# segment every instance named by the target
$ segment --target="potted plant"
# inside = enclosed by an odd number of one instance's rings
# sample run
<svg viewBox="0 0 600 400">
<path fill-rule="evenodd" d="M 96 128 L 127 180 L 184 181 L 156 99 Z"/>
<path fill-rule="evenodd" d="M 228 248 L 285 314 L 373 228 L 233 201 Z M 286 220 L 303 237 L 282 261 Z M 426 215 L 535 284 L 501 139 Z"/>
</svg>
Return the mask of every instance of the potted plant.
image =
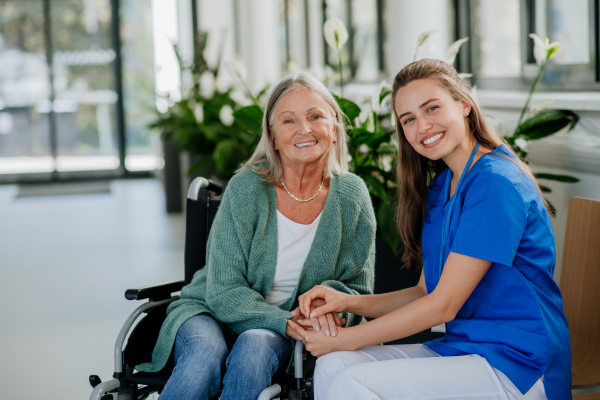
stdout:
<svg viewBox="0 0 600 400">
<path fill-rule="evenodd" d="M 185 63 L 180 56 L 176 45 L 174 47 L 182 75 L 191 77 L 191 87 L 181 91 L 181 100 L 174 101 L 168 97 L 169 106 L 166 112 L 156 112 L 156 118 L 148 127 L 160 130 L 165 150 L 165 183 L 168 212 L 181 212 L 183 203 L 181 198 L 187 187 L 185 178 L 200 174 L 209 177 L 214 177 L 224 180 L 230 179 L 237 167 L 252 154 L 260 136 L 260 123 L 255 123 L 262 115 L 262 110 L 258 104 L 258 99 L 266 90 L 253 97 L 244 82 L 244 72 L 242 63 L 234 63 L 233 70 L 244 86 L 249 96 L 255 104 L 243 107 L 238 96 L 234 96 L 235 89 L 230 87 L 223 91 L 216 90 L 216 81 L 220 72 L 220 60 L 214 68 L 209 67 L 204 57 L 204 51 L 208 37 L 206 33 L 198 33 L 195 42 L 195 55 L 192 63 Z M 189 158 L 187 171 L 180 171 L 181 165 L 179 154 L 182 150 Z"/>
</svg>

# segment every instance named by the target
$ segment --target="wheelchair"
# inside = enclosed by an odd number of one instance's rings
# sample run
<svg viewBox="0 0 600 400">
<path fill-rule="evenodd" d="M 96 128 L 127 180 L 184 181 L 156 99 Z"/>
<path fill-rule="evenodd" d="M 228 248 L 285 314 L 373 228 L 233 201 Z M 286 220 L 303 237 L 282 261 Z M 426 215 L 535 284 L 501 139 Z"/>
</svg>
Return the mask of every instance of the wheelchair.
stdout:
<svg viewBox="0 0 600 400">
<path fill-rule="evenodd" d="M 154 393 L 161 393 L 171 374 L 174 365 L 172 357 L 162 371 L 154 373 L 138 372 L 134 369 L 136 365 L 149 361 L 161 327 L 166 317 L 166 310 L 169 304 L 180 297 L 174 293 L 179 292 L 183 286 L 191 282 L 194 274 L 205 265 L 206 249 L 210 229 L 221 201 L 211 198 L 224 192 L 221 186 L 205 178 L 199 177 L 193 180 L 189 187 L 186 208 L 186 228 L 184 258 L 184 280 L 167 282 L 145 287 L 125 290 L 126 300 L 148 300 L 137 308 L 126 320 L 117 337 L 114 348 L 114 371 L 113 378 L 104 382 L 96 375 L 89 376 L 89 381 L 93 389 L 90 400 L 144 400 Z M 295 341 L 294 354 L 294 376 L 275 376 L 271 386 L 263 390 L 258 400 L 280 399 L 285 400 L 313 399 L 312 375 L 316 359 L 306 352 L 301 341 Z M 414 286 L 418 283 L 420 273 L 401 268 L 401 252 L 395 254 L 380 235 L 376 238 L 375 293 L 384 293 Z M 400 344 L 419 343 L 444 336 L 427 330 L 409 337 L 386 344 Z M 218 399 L 218 393 L 213 399 Z"/>
</svg>

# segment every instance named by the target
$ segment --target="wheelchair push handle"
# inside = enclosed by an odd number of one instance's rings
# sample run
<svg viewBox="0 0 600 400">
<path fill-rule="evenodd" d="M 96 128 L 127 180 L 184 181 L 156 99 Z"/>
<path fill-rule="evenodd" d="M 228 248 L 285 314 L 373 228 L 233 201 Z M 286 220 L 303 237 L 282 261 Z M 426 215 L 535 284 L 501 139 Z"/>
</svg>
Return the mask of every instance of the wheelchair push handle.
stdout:
<svg viewBox="0 0 600 400">
<path fill-rule="evenodd" d="M 223 191 L 223 187 L 219 184 L 209 179 L 201 177 L 197 177 L 191 182 L 188 192 L 188 199 L 194 200 L 198 200 L 199 192 L 202 189 L 211 192 L 216 195 L 220 195 Z"/>
</svg>

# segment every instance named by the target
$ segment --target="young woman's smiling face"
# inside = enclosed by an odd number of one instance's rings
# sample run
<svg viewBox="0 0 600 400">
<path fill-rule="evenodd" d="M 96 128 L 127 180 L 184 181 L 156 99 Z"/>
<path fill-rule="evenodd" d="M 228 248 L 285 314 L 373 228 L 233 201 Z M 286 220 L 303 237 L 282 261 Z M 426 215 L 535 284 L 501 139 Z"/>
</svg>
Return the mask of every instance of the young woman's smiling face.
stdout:
<svg viewBox="0 0 600 400">
<path fill-rule="evenodd" d="M 301 86 L 291 90 L 283 96 L 274 109 L 273 114 L 273 122 L 271 127 L 275 145 L 278 149 L 283 164 L 298 164 L 318 162 L 325 162 L 325 157 L 335 139 L 335 121 L 328 103 L 319 95 L 308 88 Z"/>
<path fill-rule="evenodd" d="M 462 143 L 466 143 L 470 138 L 470 131 L 466 117 L 472 108 L 468 103 L 454 100 L 447 91 L 443 88 L 433 79 L 422 79 L 413 81 L 398 90 L 395 100 L 395 110 L 407 140 L 418 153 L 432 160 L 437 160 L 445 157 L 450 154 Z"/>
</svg>

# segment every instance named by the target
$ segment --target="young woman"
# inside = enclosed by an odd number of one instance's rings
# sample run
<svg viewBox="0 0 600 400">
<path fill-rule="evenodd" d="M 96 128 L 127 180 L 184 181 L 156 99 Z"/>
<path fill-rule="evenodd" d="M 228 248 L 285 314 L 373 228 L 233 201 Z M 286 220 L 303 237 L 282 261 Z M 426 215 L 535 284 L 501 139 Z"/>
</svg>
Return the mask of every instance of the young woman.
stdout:
<svg viewBox="0 0 600 400">
<path fill-rule="evenodd" d="M 335 338 L 305 329 L 293 321 L 288 321 L 313 355 L 320 356 L 315 373 L 316 399 L 571 399 L 571 359 L 569 334 L 560 292 L 552 278 L 555 264 L 555 246 L 552 228 L 543 198 L 531 172 L 493 132 L 486 122 L 482 110 L 469 94 L 453 67 L 441 61 L 426 59 L 410 64 L 400 71 L 394 81 L 392 97 L 398 130 L 399 148 L 398 170 L 399 190 L 398 226 L 404 242 L 404 261 L 409 268 L 423 268 L 417 287 L 380 295 L 351 296 L 319 285 L 300 297 L 298 313 L 313 318 L 328 312 L 349 312 L 376 319 L 362 325 L 339 329 Z M 425 344 L 384 346 L 373 345 L 404 337 L 440 324 L 445 327 L 445 337 Z M 309 312 L 311 300 L 322 298 L 326 304 Z"/>
</svg>

